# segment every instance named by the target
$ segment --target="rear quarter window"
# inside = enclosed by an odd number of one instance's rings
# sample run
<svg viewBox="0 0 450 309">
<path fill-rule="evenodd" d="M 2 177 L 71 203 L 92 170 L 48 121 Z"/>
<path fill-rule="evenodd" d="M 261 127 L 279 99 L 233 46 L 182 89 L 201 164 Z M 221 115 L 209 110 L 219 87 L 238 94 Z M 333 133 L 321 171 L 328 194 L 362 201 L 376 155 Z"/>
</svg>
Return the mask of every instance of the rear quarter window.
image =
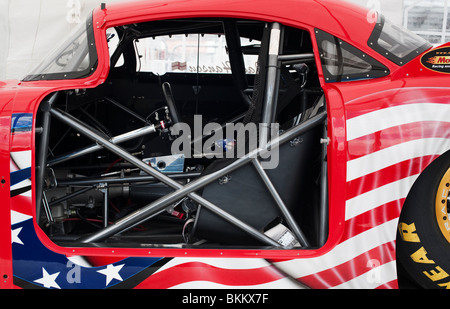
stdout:
<svg viewBox="0 0 450 309">
<path fill-rule="evenodd" d="M 340 82 L 360 80 L 376 78 L 386 76 L 389 74 L 389 69 L 385 66 L 367 54 L 348 43 L 328 33 L 318 29 L 315 30 L 315 31 L 320 54 L 321 62 L 326 82 Z"/>
<path fill-rule="evenodd" d="M 433 46 L 429 42 L 419 36 L 400 26 L 395 25 L 390 21 L 386 19 L 383 15 L 379 15 L 378 20 L 368 41 L 368 45 L 374 50 L 396 64 L 401 66 L 407 63 L 428 49 Z"/>
</svg>

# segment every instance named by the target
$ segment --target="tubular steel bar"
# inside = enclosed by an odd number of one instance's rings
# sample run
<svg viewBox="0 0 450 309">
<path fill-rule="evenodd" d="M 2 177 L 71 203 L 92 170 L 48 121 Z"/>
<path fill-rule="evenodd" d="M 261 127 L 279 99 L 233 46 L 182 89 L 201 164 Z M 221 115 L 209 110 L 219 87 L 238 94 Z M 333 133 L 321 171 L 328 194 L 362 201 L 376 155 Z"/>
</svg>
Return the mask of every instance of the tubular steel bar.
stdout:
<svg viewBox="0 0 450 309">
<path fill-rule="evenodd" d="M 82 189 L 75 191 L 62 197 L 52 201 L 47 204 L 50 206 L 52 206 L 70 199 L 86 192 L 91 190 L 95 189 L 95 186 L 91 186 L 91 187 L 82 188 Z"/>
<path fill-rule="evenodd" d="M 321 161 L 322 159 L 322 164 L 320 186 L 320 212 L 319 210 L 320 215 L 319 236 L 319 246 L 325 245 L 327 239 L 328 233 L 328 187 L 328 180 L 327 157 L 328 135 L 327 131 L 327 127 L 328 126 L 324 125 L 323 132 L 323 138 L 325 142 L 323 142 L 322 156 Z"/>
<path fill-rule="evenodd" d="M 279 77 L 279 61 L 278 59 L 281 47 L 282 33 L 281 25 L 277 23 L 273 23 L 270 32 L 270 39 L 268 59 L 267 79 L 264 102 L 262 108 L 262 115 L 259 136 L 260 138 L 259 145 L 263 149 L 270 138 L 270 124 L 274 122 L 274 112 L 276 105 L 278 93 Z"/>
<path fill-rule="evenodd" d="M 59 156 L 48 161 L 47 165 L 52 166 L 59 163 L 64 162 L 77 157 L 94 152 L 103 148 L 100 144 L 94 144 L 84 148 L 74 151 L 70 153 Z M 153 125 L 149 125 L 123 134 L 111 138 L 110 142 L 114 144 L 118 144 L 144 135 L 156 132 L 156 127 Z"/>
<path fill-rule="evenodd" d="M 280 246 L 277 242 L 239 220 L 235 218 L 193 192 L 205 186 L 215 180 L 250 162 L 255 156 L 267 154 L 269 148 L 259 149 L 255 149 L 243 157 L 238 159 L 222 169 L 193 181 L 183 186 L 137 159 L 125 151 L 96 134 L 78 122 L 78 120 L 57 110 L 50 111 L 54 117 L 59 119 L 68 125 L 74 127 L 82 133 L 102 144 L 108 149 L 123 157 L 131 163 L 141 168 L 146 172 L 177 190 L 128 215 L 120 220 L 99 231 L 88 236 L 80 239 L 81 242 L 86 243 L 101 241 L 124 230 L 164 209 L 166 207 L 176 202 L 187 195 L 195 201 L 203 205 L 224 219 L 237 226 L 263 242 L 275 246 Z M 289 130 L 284 133 L 269 144 L 272 149 L 313 128 L 318 125 L 322 124 L 326 118 L 326 111 Z"/>
<path fill-rule="evenodd" d="M 262 166 L 258 160 L 259 159 L 253 159 L 252 162 L 255 168 L 265 184 L 278 206 L 289 226 L 291 228 L 300 244 L 304 247 L 309 247 L 309 244 L 305 236 L 298 225 L 296 224 L 295 220 L 290 213 L 282 199 Z"/>
<path fill-rule="evenodd" d="M 228 221 L 268 245 L 275 246 L 280 246 L 280 244 L 247 224 L 227 213 L 215 205 L 194 193 L 193 192 L 215 180 L 227 173 L 247 163 L 251 160 L 250 155 L 236 161 L 224 169 L 203 177 L 184 186 L 156 170 L 119 147 L 88 128 L 75 118 L 58 109 L 53 109 L 49 112 L 56 118 L 67 125 L 72 127 L 117 155 L 123 158 L 129 162 L 155 178 L 177 190 L 154 202 L 132 213 L 113 224 L 87 237 L 81 238 L 80 241 L 84 243 L 96 242 L 101 241 L 145 219 L 162 210 L 186 195 L 198 203 L 204 206 L 217 215 Z M 256 149 L 254 155 L 258 153 Z"/>
<path fill-rule="evenodd" d="M 306 53 L 302 54 L 298 54 L 284 55 L 280 55 L 278 56 L 278 60 L 283 61 L 301 60 L 305 60 L 314 59 L 314 54 L 312 53 Z"/>
<path fill-rule="evenodd" d="M 146 124 L 150 123 L 146 119 L 137 113 L 127 107 L 112 99 L 108 97 L 104 98 L 106 101 L 111 103 L 120 109 L 134 117 L 144 123 Z"/>
<path fill-rule="evenodd" d="M 42 129 L 42 135 L 39 150 L 37 154 L 38 162 L 38 166 L 36 174 L 36 221 L 39 225 L 41 211 L 43 194 L 44 184 L 45 171 L 47 163 L 47 156 L 49 140 L 49 134 L 51 118 L 50 112 L 54 103 L 60 93 L 56 92 L 43 104 L 42 108 L 43 112 Z"/>
<path fill-rule="evenodd" d="M 106 177 L 90 178 L 82 177 L 73 179 L 69 178 L 68 179 L 58 180 L 58 187 L 71 186 L 83 186 L 90 185 L 92 186 L 99 183 L 114 184 L 132 183 L 141 182 L 153 182 L 158 181 L 155 177 L 146 175 L 142 175 L 138 176 L 133 176 L 117 178 L 104 178 Z M 202 174 L 199 172 L 189 172 L 191 173 L 169 174 L 166 175 L 172 179 L 182 179 L 195 178 L 200 176 Z"/>
<path fill-rule="evenodd" d="M 202 177 L 187 184 L 179 189 L 152 203 L 138 210 L 105 229 L 81 240 L 85 242 L 92 242 L 102 240 L 119 232 L 123 229 L 147 218 L 160 211 L 169 205 L 174 203 L 189 194 L 192 199 L 202 204 L 223 218 L 229 220 L 230 218 L 226 215 L 222 216 L 223 211 L 215 211 L 217 207 L 197 196 L 191 193 L 205 186 L 215 180 L 223 176 L 248 163 L 255 157 L 266 154 L 269 148 L 263 149 L 255 149 L 243 157 L 238 159 L 222 169 Z M 326 111 L 311 118 L 300 125 L 287 131 L 272 142 L 269 146 L 275 147 L 280 144 L 282 144 L 303 133 L 308 131 L 318 125 L 322 124 L 326 117 Z M 273 246 L 273 241 L 270 242 Z M 280 244 L 276 243 L 277 247 Z"/>
</svg>

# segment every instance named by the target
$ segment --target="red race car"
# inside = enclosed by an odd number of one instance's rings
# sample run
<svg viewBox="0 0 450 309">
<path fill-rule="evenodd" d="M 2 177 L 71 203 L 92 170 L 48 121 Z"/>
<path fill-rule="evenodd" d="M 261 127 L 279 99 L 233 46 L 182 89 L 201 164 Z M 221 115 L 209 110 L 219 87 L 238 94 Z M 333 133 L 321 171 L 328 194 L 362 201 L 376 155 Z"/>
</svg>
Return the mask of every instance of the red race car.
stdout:
<svg viewBox="0 0 450 309">
<path fill-rule="evenodd" d="M 450 44 L 434 48 L 428 42 L 388 21 L 383 15 L 336 0 L 239 1 L 147 1 L 99 6 L 79 29 L 22 81 L 0 82 L 1 161 L 0 256 L 0 288 L 245 288 L 396 288 L 401 287 L 450 288 L 450 235 L 448 201 L 450 181 Z"/>
</svg>

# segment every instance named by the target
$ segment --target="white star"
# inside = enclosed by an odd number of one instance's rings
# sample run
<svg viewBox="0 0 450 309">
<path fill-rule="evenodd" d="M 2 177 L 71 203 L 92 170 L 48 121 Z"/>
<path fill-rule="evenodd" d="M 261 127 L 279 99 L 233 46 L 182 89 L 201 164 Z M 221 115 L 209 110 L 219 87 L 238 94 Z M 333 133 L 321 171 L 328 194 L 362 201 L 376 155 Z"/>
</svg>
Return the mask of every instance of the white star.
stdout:
<svg viewBox="0 0 450 309">
<path fill-rule="evenodd" d="M 34 282 L 41 284 L 45 287 L 48 288 L 56 288 L 60 289 L 59 285 L 55 282 L 56 279 L 60 272 L 55 273 L 51 275 L 49 275 L 47 271 L 42 267 L 43 278 L 35 280 Z"/>
<path fill-rule="evenodd" d="M 97 271 L 98 272 L 104 275 L 106 275 L 106 286 L 110 283 L 112 279 L 116 279 L 120 281 L 123 281 L 122 277 L 119 274 L 119 272 L 125 264 L 115 266 L 111 264 L 106 266 L 108 268 Z"/>
<path fill-rule="evenodd" d="M 23 243 L 19 237 L 18 236 L 22 229 L 22 227 L 12 230 L 12 235 L 11 240 L 12 242 L 10 243 L 14 244 L 12 243 L 17 243 L 23 245 Z"/>
</svg>

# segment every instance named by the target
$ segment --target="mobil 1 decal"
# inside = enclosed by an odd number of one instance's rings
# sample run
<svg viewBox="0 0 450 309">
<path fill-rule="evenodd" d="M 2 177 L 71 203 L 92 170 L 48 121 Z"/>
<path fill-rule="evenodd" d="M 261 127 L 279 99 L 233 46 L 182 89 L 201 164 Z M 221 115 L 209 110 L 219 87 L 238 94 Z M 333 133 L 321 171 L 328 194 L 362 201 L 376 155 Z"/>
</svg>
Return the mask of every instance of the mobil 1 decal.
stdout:
<svg viewBox="0 0 450 309">
<path fill-rule="evenodd" d="M 431 70 L 437 72 L 450 74 L 450 47 L 444 47 L 440 48 L 434 49 L 427 53 L 422 56 L 421 61 L 422 65 Z"/>
</svg>

